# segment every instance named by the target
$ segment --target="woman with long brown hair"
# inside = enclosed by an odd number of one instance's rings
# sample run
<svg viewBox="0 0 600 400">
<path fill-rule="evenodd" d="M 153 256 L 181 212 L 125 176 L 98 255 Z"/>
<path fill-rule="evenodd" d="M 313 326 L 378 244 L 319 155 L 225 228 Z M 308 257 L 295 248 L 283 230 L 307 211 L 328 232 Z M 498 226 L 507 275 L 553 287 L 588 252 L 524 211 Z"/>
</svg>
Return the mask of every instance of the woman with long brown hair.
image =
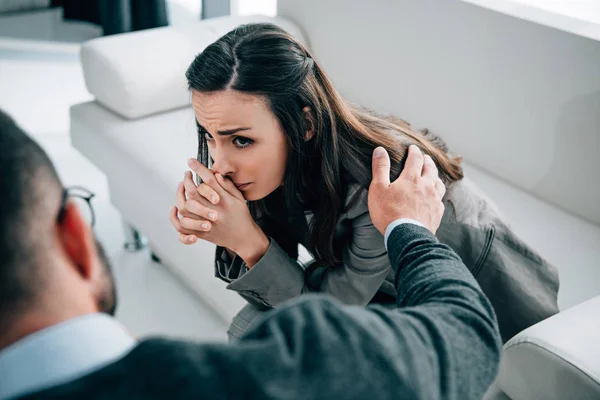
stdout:
<svg viewBox="0 0 600 400">
<path fill-rule="evenodd" d="M 384 238 L 371 223 L 366 201 L 371 175 L 370 163 L 373 151 L 378 145 L 386 148 L 392 161 L 392 180 L 400 174 L 409 144 L 415 144 L 435 162 L 447 190 L 444 200 L 446 210 L 437 236 L 457 252 L 474 275 L 494 306 L 505 341 L 523 329 L 557 312 L 558 277 L 556 270 L 519 239 L 502 220 L 495 208 L 463 175 L 460 158 L 451 156 L 443 141 L 426 131 L 416 131 L 399 118 L 383 116 L 350 104 L 337 92 L 323 70 L 304 46 L 283 30 L 273 24 L 250 24 L 234 29 L 209 46 L 195 58 L 186 73 L 197 123 L 199 143 L 198 160 L 190 160 L 190 167 L 203 181 L 195 183 L 189 171 L 177 192 L 177 206 L 172 209 L 170 218 L 184 244 L 194 244 L 198 238 L 217 244 L 215 275 L 229 283 L 228 288 L 239 292 L 249 303 L 234 320 L 229 332 L 232 337 L 239 337 L 261 312 L 306 292 L 326 292 L 348 304 L 386 303 L 395 301 L 393 276 L 386 253 Z M 314 259 L 308 266 L 297 262 L 299 244 L 305 246 Z"/>
</svg>

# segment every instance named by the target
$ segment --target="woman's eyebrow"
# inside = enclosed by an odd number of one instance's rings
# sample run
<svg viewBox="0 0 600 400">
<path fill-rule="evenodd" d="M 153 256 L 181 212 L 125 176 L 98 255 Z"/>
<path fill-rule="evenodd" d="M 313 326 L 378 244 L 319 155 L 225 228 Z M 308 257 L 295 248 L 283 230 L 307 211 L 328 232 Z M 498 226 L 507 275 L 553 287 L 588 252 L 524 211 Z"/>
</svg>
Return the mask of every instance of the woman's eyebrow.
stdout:
<svg viewBox="0 0 600 400">
<path fill-rule="evenodd" d="M 225 130 L 221 130 L 217 131 L 218 134 L 222 136 L 226 136 L 234 134 L 241 131 L 251 130 L 251 128 L 249 127 L 240 127 L 238 128 L 231 129 Z M 209 132 L 199 123 L 196 119 L 196 125 L 199 130 L 206 132 Z"/>
<path fill-rule="evenodd" d="M 239 127 L 241 128 L 237 128 L 226 130 L 219 130 L 216 132 L 220 135 L 224 136 L 231 135 L 238 132 L 252 129 L 249 127 Z"/>
</svg>

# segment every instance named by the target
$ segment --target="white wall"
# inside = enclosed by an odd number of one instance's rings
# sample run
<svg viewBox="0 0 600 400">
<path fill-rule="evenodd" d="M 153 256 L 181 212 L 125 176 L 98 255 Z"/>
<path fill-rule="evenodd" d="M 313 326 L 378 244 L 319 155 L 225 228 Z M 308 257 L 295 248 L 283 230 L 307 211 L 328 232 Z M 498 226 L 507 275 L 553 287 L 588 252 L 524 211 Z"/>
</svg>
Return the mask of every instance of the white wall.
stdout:
<svg viewBox="0 0 600 400">
<path fill-rule="evenodd" d="M 430 128 L 445 138 L 453 149 L 472 163 L 536 195 L 600 225 L 600 76 L 600 42 L 595 41 L 458 1 L 424 0 L 381 0 L 374 2 L 359 0 L 278 0 L 278 15 L 292 20 L 305 30 L 316 58 L 330 75 L 338 88 L 349 100 L 405 118 L 417 126 Z"/>
<path fill-rule="evenodd" d="M 252 15 L 258 15 L 275 16 L 277 9 L 277 0 L 230 0 L 231 4 L 231 15 L 243 16 Z"/>
<path fill-rule="evenodd" d="M 567 16 L 585 21 L 600 23 L 600 2 L 597 0 L 512 0 L 520 4 L 537 7 L 544 10 L 565 15 Z"/>
</svg>

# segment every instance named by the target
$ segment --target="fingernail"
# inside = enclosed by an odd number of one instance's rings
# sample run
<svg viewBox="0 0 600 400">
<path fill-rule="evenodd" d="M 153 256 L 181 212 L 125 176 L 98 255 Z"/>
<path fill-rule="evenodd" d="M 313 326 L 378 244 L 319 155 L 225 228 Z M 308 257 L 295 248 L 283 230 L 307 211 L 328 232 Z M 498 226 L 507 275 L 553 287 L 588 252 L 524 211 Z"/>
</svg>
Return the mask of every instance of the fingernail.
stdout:
<svg viewBox="0 0 600 400">
<path fill-rule="evenodd" d="M 206 223 L 202 223 L 201 227 L 204 229 L 208 229 L 208 224 Z"/>
<path fill-rule="evenodd" d="M 214 204 L 217 204 L 218 200 L 216 196 L 212 196 L 211 198 L 211 202 Z"/>
<path fill-rule="evenodd" d="M 209 219 L 214 220 L 212 221 L 216 220 L 216 213 L 214 212 L 209 212 L 208 215 Z"/>
<path fill-rule="evenodd" d="M 373 157 L 376 158 L 381 157 L 385 155 L 385 151 L 382 147 L 378 147 L 374 150 L 373 155 Z"/>
<path fill-rule="evenodd" d="M 189 158 L 187 161 L 189 166 L 192 166 L 196 160 L 193 158 Z"/>
<path fill-rule="evenodd" d="M 192 236 L 188 237 L 188 242 L 192 242 L 196 239 Z"/>
</svg>

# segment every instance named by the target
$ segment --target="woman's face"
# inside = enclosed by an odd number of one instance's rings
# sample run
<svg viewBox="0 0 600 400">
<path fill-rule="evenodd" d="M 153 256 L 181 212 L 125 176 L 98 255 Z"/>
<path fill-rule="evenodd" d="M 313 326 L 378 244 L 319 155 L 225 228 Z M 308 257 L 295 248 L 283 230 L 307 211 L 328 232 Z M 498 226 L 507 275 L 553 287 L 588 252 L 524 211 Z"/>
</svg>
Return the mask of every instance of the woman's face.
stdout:
<svg viewBox="0 0 600 400">
<path fill-rule="evenodd" d="M 243 194 L 246 200 L 258 200 L 267 196 L 278 188 L 282 183 L 286 167 L 288 147 L 286 139 L 277 119 L 270 110 L 262 97 L 231 90 L 210 93 L 192 92 L 192 103 L 197 121 L 205 133 L 210 155 L 213 160 L 213 170 L 230 179 Z"/>
</svg>

